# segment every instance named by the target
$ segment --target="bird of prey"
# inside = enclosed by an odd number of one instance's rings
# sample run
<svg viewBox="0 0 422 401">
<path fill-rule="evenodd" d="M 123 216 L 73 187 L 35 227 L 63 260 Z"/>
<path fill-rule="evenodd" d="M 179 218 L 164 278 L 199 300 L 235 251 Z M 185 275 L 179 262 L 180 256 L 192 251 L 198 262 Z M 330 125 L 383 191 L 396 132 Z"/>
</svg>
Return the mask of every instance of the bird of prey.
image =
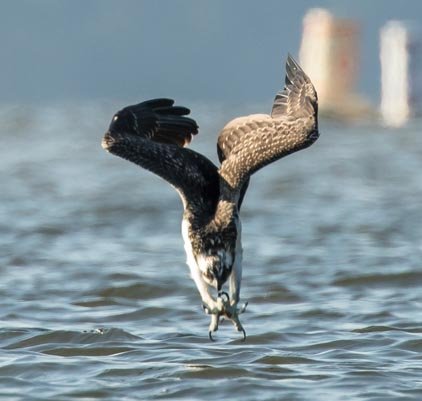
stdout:
<svg viewBox="0 0 422 401">
<path fill-rule="evenodd" d="M 154 99 L 123 108 L 114 115 L 102 142 L 103 148 L 113 154 L 130 161 L 156 174 L 168 182 L 178 191 L 183 203 L 182 231 L 190 274 L 200 294 L 205 312 L 211 315 L 209 338 L 213 340 L 212 334 L 218 329 L 220 319 L 230 319 L 237 330 L 242 332 L 245 341 L 246 335 L 238 316 L 245 310 L 246 304 L 239 306 L 242 271 L 241 225 L 239 213 L 251 175 L 263 167 L 287 155 L 308 147 L 318 139 L 318 106 L 317 93 L 309 78 L 294 59 L 288 54 L 284 88 L 276 94 L 270 114 L 255 114 L 237 118 L 229 122 L 219 134 L 217 144 L 219 167 L 202 155 L 185 147 L 198 132 L 196 121 L 186 116 L 191 112 L 186 107 L 175 106 L 173 100 L 165 98 Z M 229 292 L 223 291 L 223 285 L 228 282 Z M 214 296 L 212 286 L 217 290 Z"/>
</svg>

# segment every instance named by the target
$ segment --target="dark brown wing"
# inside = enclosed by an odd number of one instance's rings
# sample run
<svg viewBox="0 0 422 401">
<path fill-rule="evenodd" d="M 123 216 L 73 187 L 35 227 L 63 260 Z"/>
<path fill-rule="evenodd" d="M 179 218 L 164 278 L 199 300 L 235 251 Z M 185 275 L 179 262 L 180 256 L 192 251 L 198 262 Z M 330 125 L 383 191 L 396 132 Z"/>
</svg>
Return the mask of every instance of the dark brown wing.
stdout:
<svg viewBox="0 0 422 401">
<path fill-rule="evenodd" d="M 218 139 L 219 152 L 225 156 L 219 171 L 222 178 L 222 188 L 228 188 L 231 194 L 224 194 L 225 197 L 229 196 L 239 200 L 242 196 L 242 188 L 252 174 L 264 166 L 289 154 L 308 147 L 318 138 L 317 105 L 317 96 L 314 88 L 310 80 L 296 62 L 289 55 L 286 65 L 286 84 L 284 90 L 278 93 L 275 99 L 271 116 L 262 114 L 252 115 L 235 119 L 223 128 Z"/>
<path fill-rule="evenodd" d="M 103 138 L 102 145 L 107 151 L 130 161 L 156 174 L 167 181 L 177 189 L 181 196 L 185 207 L 204 217 L 214 212 L 219 195 L 219 177 L 216 166 L 209 159 L 194 151 L 184 148 L 198 131 L 197 123 L 192 119 L 185 116 L 191 112 L 186 107 L 173 106 L 174 101 L 170 99 L 154 99 L 135 105 L 126 107 L 114 115 L 108 131 Z"/>
</svg>

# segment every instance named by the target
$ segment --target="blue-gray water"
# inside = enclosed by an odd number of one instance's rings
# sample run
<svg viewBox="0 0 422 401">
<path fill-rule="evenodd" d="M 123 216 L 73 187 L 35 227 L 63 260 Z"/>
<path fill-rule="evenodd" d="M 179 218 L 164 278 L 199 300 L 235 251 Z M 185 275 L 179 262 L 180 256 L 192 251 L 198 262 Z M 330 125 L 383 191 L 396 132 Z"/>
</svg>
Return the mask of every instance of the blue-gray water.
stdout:
<svg viewBox="0 0 422 401">
<path fill-rule="evenodd" d="M 420 124 L 401 130 L 386 130 L 373 125 L 345 127 L 341 124 L 321 122 L 321 137 L 313 147 L 284 159 L 254 175 L 243 208 L 244 273 L 242 298 L 250 303 L 241 320 L 249 336 L 244 344 L 228 322 L 222 325 L 213 344 L 207 339 L 209 317 L 203 314 L 200 299 L 188 274 L 180 231 L 181 205 L 177 194 L 163 181 L 129 163 L 105 153 L 99 143 L 115 108 L 124 105 L 100 105 L 41 107 L 28 109 L 4 108 L 0 114 L 1 139 L 0 242 L 0 348 L 0 398 L 7 400 L 218 400 L 422 400 L 422 138 Z M 211 113 L 198 106 L 194 115 L 203 129 L 191 146 L 215 160 L 216 131 L 232 114 L 215 111 Z"/>
</svg>

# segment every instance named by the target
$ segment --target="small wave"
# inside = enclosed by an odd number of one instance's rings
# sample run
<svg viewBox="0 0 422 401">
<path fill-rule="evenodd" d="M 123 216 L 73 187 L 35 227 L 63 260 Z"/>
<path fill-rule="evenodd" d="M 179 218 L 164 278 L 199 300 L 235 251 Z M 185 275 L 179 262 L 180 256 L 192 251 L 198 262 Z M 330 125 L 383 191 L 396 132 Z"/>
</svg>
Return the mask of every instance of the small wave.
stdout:
<svg viewBox="0 0 422 401">
<path fill-rule="evenodd" d="M 367 326 L 365 327 L 352 330 L 353 332 L 360 333 L 384 332 L 393 331 L 397 331 L 409 333 L 418 333 L 422 332 L 422 328 L 401 328 L 392 326 L 374 325 L 370 325 L 372 326 Z"/>
<path fill-rule="evenodd" d="M 315 361 L 311 359 L 304 357 L 292 355 L 268 355 L 263 357 L 256 360 L 255 362 L 260 363 L 271 365 L 282 365 L 287 364 L 285 365 L 294 364 L 305 364 L 314 363 Z"/>
<path fill-rule="evenodd" d="M 111 328 L 113 329 L 97 329 L 89 332 L 67 331 L 62 330 L 50 331 L 38 330 L 38 334 L 32 336 L 23 340 L 11 343 L 4 348 L 9 349 L 19 349 L 23 348 L 36 349 L 42 349 L 53 344 L 72 344 L 70 345 L 83 344 L 88 345 L 98 343 L 107 343 L 117 341 L 135 341 L 141 339 L 123 330 Z"/>
<path fill-rule="evenodd" d="M 397 287 L 404 286 L 420 286 L 420 283 L 422 283 L 422 272 L 409 271 L 411 272 L 406 272 L 386 274 L 379 274 L 361 275 L 349 277 L 341 278 L 333 281 L 333 285 L 340 286 L 378 286 L 382 287 L 391 286 Z"/>
<path fill-rule="evenodd" d="M 124 286 L 114 286 L 101 289 L 97 291 L 97 295 L 107 298 L 112 297 L 117 297 L 133 299 L 142 299 L 157 298 L 170 295 L 176 291 L 173 285 L 169 284 L 168 286 L 162 285 L 158 286 L 151 283 L 146 284 L 142 283 L 137 283 Z"/>
<path fill-rule="evenodd" d="M 58 347 L 58 348 L 45 349 L 42 353 L 49 355 L 61 356 L 65 357 L 84 356 L 108 356 L 113 355 L 120 354 L 125 352 L 134 350 L 134 348 L 126 347 Z"/>
<path fill-rule="evenodd" d="M 205 378 L 208 380 L 229 379 L 234 378 L 251 377 L 255 376 L 253 372 L 245 368 L 228 366 L 224 366 L 216 367 L 209 365 L 203 365 L 201 369 L 193 369 L 188 366 L 185 366 L 185 371 L 177 375 L 184 379 L 198 379 Z"/>
<path fill-rule="evenodd" d="M 422 352 L 422 339 L 411 339 L 413 340 L 408 340 L 400 342 L 401 343 L 396 344 L 396 348 L 398 348 L 404 350 L 420 353 Z"/>
</svg>

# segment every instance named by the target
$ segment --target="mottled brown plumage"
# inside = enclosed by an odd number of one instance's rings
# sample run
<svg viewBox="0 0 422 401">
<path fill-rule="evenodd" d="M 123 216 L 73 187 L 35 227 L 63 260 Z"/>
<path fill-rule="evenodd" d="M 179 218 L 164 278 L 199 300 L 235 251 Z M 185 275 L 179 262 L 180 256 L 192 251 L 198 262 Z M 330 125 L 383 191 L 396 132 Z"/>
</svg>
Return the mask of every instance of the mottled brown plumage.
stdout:
<svg viewBox="0 0 422 401">
<path fill-rule="evenodd" d="M 185 147 L 198 132 L 197 124 L 193 119 L 186 117 L 190 112 L 186 107 L 175 106 L 172 99 L 155 99 L 127 107 L 116 113 L 103 140 L 103 147 L 110 152 L 133 162 L 165 179 L 176 188 L 182 199 L 184 207 L 182 229 L 191 275 L 197 286 L 206 309 L 212 316 L 210 334 L 217 329 L 220 315 L 232 320 L 238 330 L 244 331 L 237 315 L 244 310 L 237 308 L 240 295 L 242 250 L 239 210 L 249 183 L 250 176 L 264 166 L 289 154 L 310 146 L 318 137 L 317 97 L 313 84 L 290 55 L 287 60 L 285 86 L 275 97 L 271 115 L 258 114 L 237 118 L 227 124 L 218 136 L 217 149 L 221 165 L 219 169 L 207 158 Z M 230 279 L 230 293 L 225 300 L 221 294 L 222 286 Z M 209 292 L 209 285 L 217 288 L 219 295 L 215 300 Z"/>
<path fill-rule="evenodd" d="M 258 114 L 237 118 L 226 125 L 221 132 L 218 138 L 218 145 L 219 153 L 225 156 L 218 174 L 227 182 L 226 190 L 231 197 L 239 196 L 243 186 L 254 172 L 274 161 L 293 152 L 303 149 L 309 146 L 318 138 L 317 105 L 317 96 L 313 85 L 294 60 L 289 56 L 286 67 L 286 85 L 283 91 L 279 92 L 275 99 L 271 116 L 264 114 Z"/>
</svg>

